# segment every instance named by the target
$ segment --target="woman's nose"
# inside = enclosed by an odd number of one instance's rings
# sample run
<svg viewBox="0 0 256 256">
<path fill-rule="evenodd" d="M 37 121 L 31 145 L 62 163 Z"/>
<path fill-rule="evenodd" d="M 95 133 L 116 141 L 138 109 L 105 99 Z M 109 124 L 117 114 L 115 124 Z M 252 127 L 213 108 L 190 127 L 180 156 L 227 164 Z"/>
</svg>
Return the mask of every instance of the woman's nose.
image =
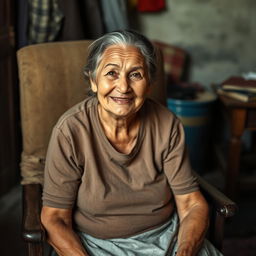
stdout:
<svg viewBox="0 0 256 256">
<path fill-rule="evenodd" d="M 118 90 L 122 93 L 127 93 L 130 89 L 129 82 L 126 77 L 120 77 L 118 84 Z"/>
</svg>

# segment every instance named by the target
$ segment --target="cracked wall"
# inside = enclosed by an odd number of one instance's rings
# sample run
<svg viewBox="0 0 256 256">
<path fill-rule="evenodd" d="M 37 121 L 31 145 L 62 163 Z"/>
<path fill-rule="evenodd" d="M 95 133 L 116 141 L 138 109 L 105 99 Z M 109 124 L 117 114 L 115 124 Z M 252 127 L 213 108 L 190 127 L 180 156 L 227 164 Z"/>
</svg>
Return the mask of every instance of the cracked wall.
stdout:
<svg viewBox="0 0 256 256">
<path fill-rule="evenodd" d="M 181 47 L 187 51 L 191 59 L 190 81 L 199 82 L 208 87 L 211 83 L 218 83 L 225 79 L 231 75 L 239 75 L 245 72 L 252 71 L 256 71 L 255 55 L 256 41 L 256 0 L 192 0 L 188 1 L 174 0 L 166 0 L 167 6 L 167 10 L 160 13 L 140 13 L 138 18 L 141 31 L 151 39 L 155 39 Z"/>
</svg>

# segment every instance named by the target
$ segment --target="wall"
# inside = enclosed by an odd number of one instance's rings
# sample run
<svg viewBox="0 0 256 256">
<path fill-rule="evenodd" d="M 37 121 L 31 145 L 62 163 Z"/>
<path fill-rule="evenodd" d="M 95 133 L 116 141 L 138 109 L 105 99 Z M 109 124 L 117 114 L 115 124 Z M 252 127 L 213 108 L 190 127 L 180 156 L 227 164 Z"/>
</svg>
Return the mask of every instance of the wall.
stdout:
<svg viewBox="0 0 256 256">
<path fill-rule="evenodd" d="M 139 13 L 138 19 L 140 30 L 151 39 L 156 39 L 182 47 L 189 53 L 192 61 L 191 66 L 190 81 L 199 82 L 208 87 L 211 83 L 218 83 L 225 79 L 230 75 L 238 75 L 244 72 L 256 70 L 256 65 L 255 61 L 256 57 L 255 51 L 256 45 L 256 0 L 191 0 L 187 1 L 175 0 L 166 0 L 167 6 L 167 10 L 160 13 Z"/>
</svg>

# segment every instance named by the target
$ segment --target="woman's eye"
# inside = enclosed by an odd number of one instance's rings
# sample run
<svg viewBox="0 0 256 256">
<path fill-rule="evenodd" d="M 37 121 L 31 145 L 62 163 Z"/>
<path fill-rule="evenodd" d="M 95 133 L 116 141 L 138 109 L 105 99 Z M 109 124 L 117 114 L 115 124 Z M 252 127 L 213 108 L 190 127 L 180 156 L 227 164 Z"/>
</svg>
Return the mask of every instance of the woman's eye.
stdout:
<svg viewBox="0 0 256 256">
<path fill-rule="evenodd" d="M 142 77 L 141 73 L 137 72 L 133 72 L 135 73 L 131 73 L 130 76 L 131 79 L 136 79 L 137 80 L 142 79 Z"/>
<path fill-rule="evenodd" d="M 109 76 L 113 76 L 113 77 L 117 76 L 117 73 L 114 71 L 109 71 L 109 73 L 108 71 L 106 75 Z"/>
</svg>

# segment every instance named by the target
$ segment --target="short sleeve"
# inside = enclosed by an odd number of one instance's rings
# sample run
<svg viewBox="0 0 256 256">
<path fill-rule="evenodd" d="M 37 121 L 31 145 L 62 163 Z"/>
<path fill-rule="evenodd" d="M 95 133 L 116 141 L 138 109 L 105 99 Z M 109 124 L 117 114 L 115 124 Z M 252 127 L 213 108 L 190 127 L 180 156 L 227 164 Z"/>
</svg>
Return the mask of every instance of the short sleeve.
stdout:
<svg viewBox="0 0 256 256">
<path fill-rule="evenodd" d="M 63 133 L 59 128 L 55 127 L 52 134 L 48 148 L 46 159 L 45 171 L 44 178 L 43 201 L 43 205 L 58 208 L 72 208 L 76 199 L 78 187 L 81 181 L 82 171 L 78 164 L 76 160 L 75 153 L 72 146 L 70 141 Z"/>
<path fill-rule="evenodd" d="M 174 123 L 171 129 L 171 133 L 169 139 L 169 147 L 167 151 L 167 154 L 164 160 L 164 170 L 167 177 L 172 190 L 174 194 L 184 194 L 192 192 L 198 190 L 198 184 L 195 177 L 192 172 L 192 169 L 190 163 L 188 154 L 185 143 L 185 136 L 183 127 L 179 119 L 175 118 Z"/>
</svg>

